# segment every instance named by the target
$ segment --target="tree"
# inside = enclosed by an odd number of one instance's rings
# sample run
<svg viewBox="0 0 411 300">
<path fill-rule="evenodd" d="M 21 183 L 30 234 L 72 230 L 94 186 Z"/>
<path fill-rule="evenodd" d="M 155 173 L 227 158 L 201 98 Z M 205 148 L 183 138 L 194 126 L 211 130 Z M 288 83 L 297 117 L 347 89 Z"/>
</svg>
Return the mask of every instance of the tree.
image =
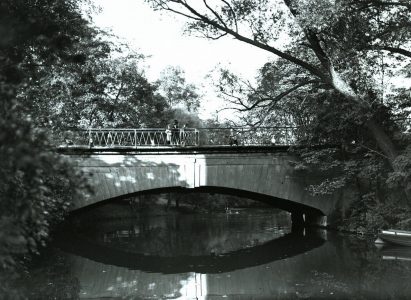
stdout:
<svg viewBox="0 0 411 300">
<path fill-rule="evenodd" d="M 0 108 L 0 157 L 5 158 L 0 161 L 0 223 L 2 230 L 0 237 L 0 294 L 5 295 L 12 291 L 6 284 L 21 261 L 15 257 L 35 253 L 47 238 L 51 225 L 60 220 L 69 206 L 71 197 L 76 197 L 77 193 L 84 191 L 80 174 L 77 174 L 54 153 L 44 131 L 33 126 L 33 119 L 26 113 L 24 104 L 30 102 L 29 94 L 23 103 L 17 95 L 29 84 L 42 78 L 41 71 L 43 66 L 59 65 L 75 61 L 81 63 L 83 59 L 80 44 L 85 39 L 93 39 L 95 32 L 80 12 L 78 0 L 40 0 L 36 1 L 26 0 L 7 0 L 0 3 L 0 31 L 2 35 L 0 42 L 0 97 L 2 102 Z"/>
<path fill-rule="evenodd" d="M 190 112 L 197 112 L 200 104 L 200 99 L 201 97 L 198 92 L 196 87 L 192 84 L 186 83 L 185 75 L 183 70 L 180 68 L 170 66 L 163 70 L 157 83 L 159 87 L 159 90 L 164 96 L 167 99 L 170 106 L 182 106 Z"/>
<path fill-rule="evenodd" d="M 366 76 L 375 73 L 381 64 L 381 57 L 409 62 L 410 52 L 407 48 L 410 44 L 411 8 L 406 0 L 389 1 L 369 0 L 355 1 L 285 0 L 280 2 L 268 0 L 261 1 L 249 0 L 230 1 L 223 0 L 210 3 L 206 0 L 202 2 L 182 0 L 147 0 L 154 9 L 168 11 L 184 17 L 188 20 L 187 31 L 201 34 L 207 38 L 218 39 L 224 36 L 230 36 L 238 40 L 269 52 L 286 64 L 293 66 L 302 76 L 295 77 L 294 84 L 287 90 L 283 91 L 281 95 L 287 95 L 302 88 L 315 85 L 337 96 L 331 99 L 335 104 L 340 100 L 361 113 L 361 123 L 365 126 L 394 171 L 403 172 L 403 168 L 398 166 L 399 151 L 392 138 L 378 118 L 379 106 L 384 105 L 374 81 L 375 76 Z M 278 40 L 285 29 L 288 33 L 288 45 L 281 45 Z"/>
<path fill-rule="evenodd" d="M 403 194 L 397 193 L 409 185 L 411 172 L 410 137 L 406 132 L 408 126 L 397 121 L 397 117 L 404 118 L 407 114 L 407 102 L 402 93 L 394 95 L 395 100 L 386 94 L 385 105 L 377 102 L 373 104 L 374 114 L 394 139 L 399 148 L 403 150 L 396 160 L 401 171 L 393 171 L 386 167 L 384 155 L 378 151 L 374 139 L 363 125 L 364 111 L 341 98 L 341 94 L 313 85 L 295 90 L 287 96 L 283 96 L 301 75 L 280 60 L 265 64 L 260 70 L 256 86 L 226 71 L 222 70 L 219 86 L 221 96 L 228 99 L 235 108 L 243 112 L 246 123 L 253 126 L 276 126 L 299 125 L 299 142 L 307 147 L 296 151 L 304 162 L 295 166 L 296 171 L 303 172 L 318 170 L 329 173 L 328 179 L 317 185 L 309 186 L 312 194 L 328 194 L 344 186 L 354 187 L 359 193 L 358 197 L 365 202 L 355 201 L 352 207 L 353 219 L 343 225 L 352 230 L 356 225 L 371 231 L 386 225 L 410 228 L 403 222 L 409 211 L 404 208 Z M 325 149 L 309 147 L 321 144 L 330 146 Z"/>
<path fill-rule="evenodd" d="M 64 130 L 72 128 L 107 127 L 157 127 L 163 125 L 169 114 L 169 107 L 164 98 L 157 93 L 157 86 L 148 82 L 140 65 L 144 57 L 138 54 L 131 54 L 114 58 L 110 53 L 97 56 L 95 48 L 82 65 L 64 65 L 59 68 L 55 67 L 47 72 L 47 75 L 37 82 L 27 87 L 22 93 L 22 102 L 27 95 L 36 100 L 26 104 L 28 112 L 49 119 L 52 127 Z"/>
<path fill-rule="evenodd" d="M 110 61 L 110 54 L 114 45 L 104 41 L 105 34 L 90 28 L 93 33 L 85 37 L 66 51 L 72 53 L 78 58 L 65 60 L 50 64 L 37 61 L 35 56 L 34 58 L 28 57 L 21 68 L 29 75 L 26 84 L 18 89 L 17 100 L 23 113 L 30 116 L 34 126 L 53 129 L 62 131 L 68 128 L 73 128 L 78 127 L 82 119 L 87 118 L 85 109 L 89 107 L 94 99 L 103 95 L 104 89 L 104 82 L 97 82 L 91 80 L 96 72 L 99 76 L 102 72 L 110 73 L 106 62 Z"/>
<path fill-rule="evenodd" d="M 296 171 L 308 173 L 312 170 L 320 170 L 329 174 L 328 178 L 320 184 L 310 186 L 309 190 L 313 194 L 329 194 L 344 186 L 354 187 L 358 194 L 348 211 L 342 219 L 333 219 L 333 225 L 339 224 L 343 229 L 375 231 L 385 227 L 394 227 L 410 229 L 410 224 L 407 220 L 410 212 L 400 192 L 409 185 L 411 160 L 410 149 L 411 136 L 406 133 L 407 126 L 399 121 L 409 114 L 406 95 L 393 89 L 393 95 L 385 95 L 385 106 L 378 102 L 373 104 L 374 114 L 394 139 L 400 149 L 404 149 L 397 159 L 401 172 L 390 170 L 385 163 L 385 158 L 377 149 L 373 138 L 363 126 L 363 112 L 360 107 L 352 105 L 340 98 L 341 94 L 312 85 L 297 89 L 287 96 L 283 96 L 301 75 L 289 65 L 279 61 L 266 63 L 260 70 L 256 86 L 226 71 L 222 70 L 219 86 L 221 96 L 227 98 L 238 110 L 243 111 L 247 123 L 254 126 L 271 126 L 298 125 L 300 133 L 299 142 L 308 147 L 294 151 L 302 158 L 302 163 L 295 165 Z M 309 145 L 325 144 L 330 146 L 324 149 L 313 148 Z"/>
</svg>

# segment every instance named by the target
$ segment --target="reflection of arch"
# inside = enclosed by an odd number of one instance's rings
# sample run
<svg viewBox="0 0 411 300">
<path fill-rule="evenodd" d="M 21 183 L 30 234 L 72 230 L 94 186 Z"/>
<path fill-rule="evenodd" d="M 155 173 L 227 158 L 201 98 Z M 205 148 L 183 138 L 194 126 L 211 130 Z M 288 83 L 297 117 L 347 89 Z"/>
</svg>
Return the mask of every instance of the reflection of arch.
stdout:
<svg viewBox="0 0 411 300">
<path fill-rule="evenodd" d="M 155 272 L 169 274 L 190 272 L 207 273 L 215 273 L 226 272 L 260 265 L 274 261 L 291 257 L 321 246 L 325 242 L 322 238 L 314 232 L 308 231 L 306 235 L 301 232 L 291 233 L 271 241 L 259 246 L 235 251 L 222 255 L 165 257 L 145 255 L 146 254 L 128 252 L 120 248 L 109 247 L 102 243 L 92 242 L 84 237 L 70 233 L 61 233 L 61 238 L 56 238 L 57 244 L 62 250 L 99 262 L 106 264 L 140 270 L 148 272 Z"/>
</svg>

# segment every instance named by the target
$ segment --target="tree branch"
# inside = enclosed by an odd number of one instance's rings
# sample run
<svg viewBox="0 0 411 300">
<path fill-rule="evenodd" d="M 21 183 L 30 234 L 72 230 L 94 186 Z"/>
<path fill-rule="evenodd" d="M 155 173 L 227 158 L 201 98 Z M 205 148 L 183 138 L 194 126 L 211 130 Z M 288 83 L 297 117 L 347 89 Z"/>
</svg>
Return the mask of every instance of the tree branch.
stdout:
<svg viewBox="0 0 411 300">
<path fill-rule="evenodd" d="M 158 4 L 160 8 L 164 10 L 172 12 L 178 15 L 184 16 L 185 17 L 189 19 L 191 19 L 197 21 L 201 21 L 201 18 L 196 18 L 191 15 L 183 13 L 183 12 L 170 8 L 169 6 L 162 2 Z M 172 0 L 172 2 L 178 3 L 181 2 L 183 4 L 181 1 L 176 1 Z M 158 3 L 158 1 L 156 2 Z"/>
<path fill-rule="evenodd" d="M 225 36 L 227 36 L 227 33 L 223 32 L 225 33 L 221 33 L 221 34 L 216 36 L 212 36 L 206 33 L 203 33 L 203 37 L 213 40 L 217 40 Z"/>
<path fill-rule="evenodd" d="M 239 111 L 248 111 L 253 109 L 257 107 L 262 102 L 269 101 L 272 103 L 277 102 L 291 93 L 303 86 L 315 83 L 318 83 L 318 80 L 310 80 L 298 84 L 287 90 L 281 93 L 275 97 L 273 98 L 264 98 L 257 101 L 250 106 L 247 106 L 242 104 L 244 107 L 245 108 Z"/>
<path fill-rule="evenodd" d="M 394 2 L 388 1 L 371 0 L 367 2 L 369 3 L 365 3 L 360 7 L 363 8 L 377 7 L 386 6 L 402 6 L 407 8 L 411 8 L 411 3 L 403 1 Z M 357 4 L 356 2 L 355 4 Z"/>
<path fill-rule="evenodd" d="M 320 78 L 325 81 L 329 81 L 329 77 L 324 74 L 321 70 L 305 61 L 304 61 L 285 52 L 281 51 L 276 48 L 255 40 L 240 34 L 231 28 L 225 27 L 217 22 L 200 13 L 191 6 L 186 2 L 181 0 L 174 0 L 173 2 L 180 4 L 188 10 L 193 16 L 190 17 L 190 19 L 200 20 L 204 23 L 210 25 L 219 30 L 225 32 L 238 40 L 254 46 L 261 49 L 269 52 L 279 57 L 289 61 L 305 69 L 313 75 Z M 180 12 L 179 14 L 184 15 L 188 15 Z"/>
<path fill-rule="evenodd" d="M 394 53 L 400 54 L 411 58 L 411 51 L 408 51 L 408 50 L 396 47 L 384 46 L 374 46 L 376 47 L 371 46 L 370 49 L 384 50 L 387 51 Z"/>
<path fill-rule="evenodd" d="M 228 28 L 226 24 L 219 14 L 208 5 L 207 0 L 203 0 L 204 5 L 206 6 L 208 10 L 210 10 L 215 17 L 220 21 L 223 26 L 223 27 Z"/>
<path fill-rule="evenodd" d="M 309 44 L 309 48 L 312 50 L 319 60 L 322 66 L 325 70 L 329 70 L 330 62 L 327 56 L 327 55 L 322 48 L 320 44 L 320 41 L 316 33 L 311 30 L 308 28 L 303 28 L 304 33 Z M 299 14 L 297 10 L 293 7 L 292 0 L 284 0 L 285 5 L 287 6 L 291 13 L 295 18 L 297 18 Z M 328 81 L 326 78 L 322 78 L 327 80 L 324 81 Z"/>
<path fill-rule="evenodd" d="M 226 4 L 226 5 L 230 10 L 233 15 L 234 24 L 236 29 L 235 31 L 238 32 L 238 28 L 237 17 L 234 10 L 230 4 L 226 1 L 225 0 L 221 0 L 222 2 Z"/>
</svg>

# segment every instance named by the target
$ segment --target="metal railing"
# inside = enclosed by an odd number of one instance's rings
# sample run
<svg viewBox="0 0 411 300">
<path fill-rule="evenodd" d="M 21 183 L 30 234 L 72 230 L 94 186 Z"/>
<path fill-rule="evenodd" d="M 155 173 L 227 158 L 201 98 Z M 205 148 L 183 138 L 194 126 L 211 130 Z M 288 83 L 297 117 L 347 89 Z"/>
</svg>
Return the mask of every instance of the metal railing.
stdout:
<svg viewBox="0 0 411 300">
<path fill-rule="evenodd" d="M 154 128 L 145 128 L 143 129 L 90 129 L 82 131 L 80 143 L 90 145 L 88 146 L 111 147 L 119 146 L 126 147 L 151 146 L 167 146 L 171 145 L 194 146 L 198 145 L 198 130 L 193 128 L 177 129 L 172 129 L 168 135 L 166 129 Z"/>
<path fill-rule="evenodd" d="M 256 128 L 248 127 L 234 127 L 230 128 L 199 128 L 200 144 L 203 145 L 236 145 L 240 146 L 263 145 L 296 145 L 301 138 L 301 135 L 297 127 L 260 127 Z"/>
<path fill-rule="evenodd" d="M 164 128 L 115 129 L 101 129 L 93 128 L 85 130 L 77 130 L 68 132 L 64 138 L 64 143 L 68 145 L 111 148 L 112 147 L 124 147 L 128 148 L 147 147 L 176 146 L 221 146 L 225 145 L 238 146 L 269 145 L 297 145 L 303 136 L 300 133 L 297 127 L 260 127 L 256 128 L 248 127 L 233 127 L 229 128 L 184 128 L 168 130 Z"/>
</svg>

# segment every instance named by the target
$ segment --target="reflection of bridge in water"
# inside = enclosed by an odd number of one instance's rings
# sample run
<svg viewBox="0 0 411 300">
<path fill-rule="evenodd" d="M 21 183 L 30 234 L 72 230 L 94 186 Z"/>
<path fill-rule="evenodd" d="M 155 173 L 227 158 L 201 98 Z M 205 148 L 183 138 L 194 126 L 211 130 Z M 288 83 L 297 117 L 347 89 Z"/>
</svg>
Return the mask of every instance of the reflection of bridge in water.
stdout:
<svg viewBox="0 0 411 300">
<path fill-rule="evenodd" d="M 70 262 L 70 270 L 63 269 L 72 276 L 70 281 L 64 288 L 74 282 L 78 282 L 80 299 L 207 299 L 342 299 L 408 299 L 411 294 L 411 287 L 408 280 L 404 280 L 409 272 L 409 263 L 402 261 L 383 261 L 379 256 L 379 252 L 371 243 L 363 241 L 359 244 L 356 237 L 342 238 L 341 234 L 326 232 L 326 242 L 322 245 L 302 254 L 251 267 L 228 272 L 214 273 L 191 272 L 174 274 L 166 274 L 140 271 L 97 262 L 74 255 L 67 255 Z M 61 276 L 55 276 L 56 281 L 61 282 Z"/>
<path fill-rule="evenodd" d="M 167 144 L 165 129 L 120 129 L 93 129 L 81 131 L 72 139 L 72 145 L 61 145 L 58 150 L 65 158 L 89 177 L 89 183 L 96 193 L 75 200 L 72 210 L 83 208 L 110 199 L 119 199 L 144 193 L 154 193 L 186 190 L 192 192 L 202 192 L 231 194 L 265 202 L 282 209 L 291 212 L 294 224 L 308 223 L 326 225 L 328 216 L 341 206 L 342 198 L 339 193 L 313 196 L 307 192 L 309 185 L 322 183 L 330 174 L 297 170 L 295 166 L 299 164 L 298 158 L 289 150 L 291 145 L 301 140 L 297 129 L 288 127 L 264 128 L 259 131 L 243 130 L 243 134 L 235 137 L 241 140 L 240 145 L 232 147 L 227 144 L 232 137 L 233 129 L 184 129 L 189 133 L 186 137 L 185 147 Z M 217 145 L 203 144 L 202 140 L 208 141 L 211 135 Z M 274 136 L 284 144 L 270 144 Z M 89 146 L 86 141 L 92 141 Z"/>
<path fill-rule="evenodd" d="M 99 242 L 78 234 L 67 232 L 60 234 L 61 238 L 57 238 L 57 243 L 64 251 L 102 263 L 130 269 L 167 274 L 173 274 L 190 272 L 205 273 L 209 274 L 227 272 L 256 266 L 279 260 L 286 259 L 306 252 L 322 245 L 325 241 L 317 231 L 299 231 L 290 233 L 261 245 L 217 255 L 201 255 L 197 256 L 185 255 L 167 257 L 147 254 L 143 253 L 134 253 L 120 244 L 115 247 L 103 242 Z"/>
</svg>

